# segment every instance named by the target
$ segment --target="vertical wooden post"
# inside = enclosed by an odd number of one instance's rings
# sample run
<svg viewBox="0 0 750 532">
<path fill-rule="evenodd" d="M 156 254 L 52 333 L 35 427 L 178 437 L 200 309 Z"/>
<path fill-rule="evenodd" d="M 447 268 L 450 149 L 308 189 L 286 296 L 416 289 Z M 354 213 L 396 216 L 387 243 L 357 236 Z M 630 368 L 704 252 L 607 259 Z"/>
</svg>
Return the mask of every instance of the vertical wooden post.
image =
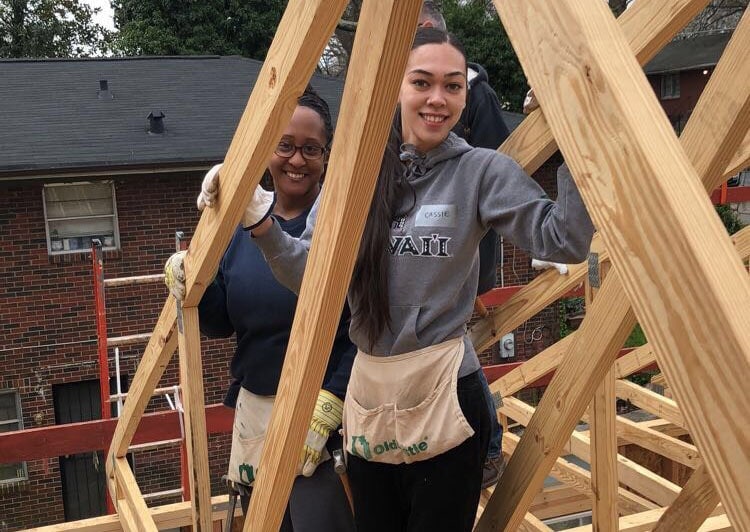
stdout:
<svg viewBox="0 0 750 532">
<path fill-rule="evenodd" d="M 617 442 L 615 418 L 615 381 L 613 368 L 610 368 L 601 384 L 596 389 L 592 400 L 590 421 L 591 431 L 591 482 L 593 495 L 592 508 L 592 522 L 594 531 L 616 531 L 618 527 L 618 505 Z M 589 275 L 585 285 L 587 306 L 592 303 L 608 267 L 608 261 L 600 265 L 597 252 L 592 252 L 589 257 Z"/>
<path fill-rule="evenodd" d="M 181 392 L 184 414 L 184 425 L 187 450 L 189 483 L 190 491 L 188 499 L 192 501 L 193 532 L 208 532 L 212 530 L 212 519 L 207 437 L 202 365 L 201 361 L 199 324 L 197 307 L 181 308 L 178 302 L 177 311 L 178 342 Z"/>
</svg>

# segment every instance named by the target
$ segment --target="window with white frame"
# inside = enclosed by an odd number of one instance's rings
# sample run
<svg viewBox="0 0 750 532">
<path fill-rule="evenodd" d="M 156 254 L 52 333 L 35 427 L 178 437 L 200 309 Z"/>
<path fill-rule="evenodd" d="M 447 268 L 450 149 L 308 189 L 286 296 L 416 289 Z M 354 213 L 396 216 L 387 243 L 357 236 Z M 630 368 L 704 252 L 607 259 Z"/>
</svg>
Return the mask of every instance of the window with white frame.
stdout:
<svg viewBox="0 0 750 532">
<path fill-rule="evenodd" d="M 0 433 L 21 430 L 23 427 L 20 402 L 20 398 L 17 392 L 13 390 L 0 390 Z M 26 462 L 19 462 L 17 463 L 0 463 L 0 485 L 10 483 L 26 480 L 28 478 Z"/>
<path fill-rule="evenodd" d="M 660 92 L 662 100 L 667 99 L 675 99 L 680 97 L 680 77 L 679 73 L 671 73 L 669 74 L 665 74 L 661 76 L 661 90 Z"/>
<path fill-rule="evenodd" d="M 86 182 L 44 185 L 43 193 L 48 249 L 50 254 L 80 253 L 90 249 L 92 239 L 100 239 L 104 250 L 119 249 L 119 237 L 114 188 L 114 183 L 107 181 L 105 182 Z"/>
</svg>

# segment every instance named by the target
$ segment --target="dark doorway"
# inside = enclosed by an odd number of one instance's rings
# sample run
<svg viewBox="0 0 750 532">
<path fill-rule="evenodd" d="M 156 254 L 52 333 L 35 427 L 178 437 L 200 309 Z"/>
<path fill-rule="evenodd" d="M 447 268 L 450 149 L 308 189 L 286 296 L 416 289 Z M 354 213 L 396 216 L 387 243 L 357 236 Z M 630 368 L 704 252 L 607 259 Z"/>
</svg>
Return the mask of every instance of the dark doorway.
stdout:
<svg viewBox="0 0 750 532">
<path fill-rule="evenodd" d="M 65 521 L 73 521 L 106 514 L 105 491 L 105 471 L 104 454 L 101 450 L 63 456 L 59 457 Z M 56 424 L 61 424 L 88 421 L 101 418 L 100 384 L 98 379 L 56 385 L 52 386 Z M 127 390 L 127 377 L 122 375 L 123 389 Z M 110 388 L 114 390 L 114 382 L 110 382 Z M 113 408 L 112 416 L 116 417 L 116 413 Z"/>
</svg>

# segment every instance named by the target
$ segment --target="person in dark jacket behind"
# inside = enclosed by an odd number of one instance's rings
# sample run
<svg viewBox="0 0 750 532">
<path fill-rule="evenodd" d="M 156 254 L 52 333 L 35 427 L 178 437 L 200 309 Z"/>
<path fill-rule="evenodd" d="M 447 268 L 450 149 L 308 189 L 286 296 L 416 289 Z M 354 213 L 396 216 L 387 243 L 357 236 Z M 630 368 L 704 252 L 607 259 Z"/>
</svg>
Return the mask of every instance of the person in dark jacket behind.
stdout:
<svg viewBox="0 0 750 532">
<path fill-rule="evenodd" d="M 222 258 L 216 277 L 207 288 L 199 305 L 200 328 L 203 334 L 216 338 L 236 335 L 237 345 L 231 361 L 231 373 L 233 380 L 223 404 L 235 409 L 232 445 L 228 476 L 235 483 L 246 486 L 253 485 L 286 352 L 298 297 L 276 280 L 259 249 L 249 236 L 249 229 L 272 214 L 283 231 L 298 238 L 304 230 L 309 212 L 319 193 L 333 134 L 328 104 L 309 88 L 298 100 L 298 105 L 268 164 L 275 194 L 258 187 L 259 210 L 246 212 Z M 340 478 L 334 471 L 330 454 L 343 446 L 337 430 L 340 426 L 343 403 L 356 349 L 347 335 L 350 317 L 348 306 L 341 317 L 321 389 L 309 428 L 298 473 L 294 483 L 281 528 L 285 532 L 348 532 L 354 530 L 353 516 Z M 179 301 L 184 297 L 184 251 L 171 256 L 165 268 L 167 286 Z M 213 205 L 218 187 L 219 164 L 206 175 L 198 201 L 198 209 Z M 242 496 L 242 505 L 246 516 L 249 496 Z"/>
<path fill-rule="evenodd" d="M 489 84 L 486 70 L 479 64 L 467 62 L 468 89 L 466 106 L 452 132 L 465 139 L 470 146 L 496 150 L 509 137 L 509 131 L 502 117 L 500 104 L 496 93 Z M 497 483 L 505 467 L 502 451 L 502 428 L 497 420 L 496 405 L 488 386 L 486 379 L 482 373 L 487 400 L 491 411 L 491 435 L 487 457 L 484 466 L 482 487 L 486 488 Z M 496 286 L 496 279 L 498 236 L 492 229 L 482 239 L 479 246 L 479 278 L 477 290 L 477 296 L 490 290 Z M 447 31 L 445 19 L 433 1 L 426 0 L 423 4 L 419 22 L 419 27 L 434 27 L 443 31 Z"/>
</svg>

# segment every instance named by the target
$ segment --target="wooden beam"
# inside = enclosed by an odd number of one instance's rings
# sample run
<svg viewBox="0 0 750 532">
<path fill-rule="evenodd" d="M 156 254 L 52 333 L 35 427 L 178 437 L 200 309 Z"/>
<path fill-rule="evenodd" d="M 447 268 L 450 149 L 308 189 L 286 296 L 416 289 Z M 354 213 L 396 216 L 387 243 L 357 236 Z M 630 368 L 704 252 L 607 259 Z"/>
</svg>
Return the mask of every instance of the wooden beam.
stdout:
<svg viewBox="0 0 750 532">
<path fill-rule="evenodd" d="M 675 401 L 665 397 L 636 384 L 626 380 L 617 380 L 615 386 L 616 395 L 655 415 L 679 426 L 687 428 L 683 414 Z"/>
<path fill-rule="evenodd" d="M 592 486 L 592 521 L 595 530 L 608 531 L 616 530 L 618 517 L 617 506 L 618 477 L 617 472 L 617 444 L 614 384 L 615 378 L 611 367 L 596 389 L 590 406 L 591 461 L 590 459 Z M 608 271 L 611 265 L 609 261 L 597 265 L 598 272 L 590 271 L 585 286 L 586 306 L 590 306 L 598 291 L 599 284 Z"/>
<path fill-rule="evenodd" d="M 708 0 L 663 0 L 659 2 L 637 2 L 617 20 L 641 65 L 645 65 L 662 48 L 691 20 L 708 4 Z M 498 150 L 510 156 L 520 164 L 528 174 L 532 174 L 556 151 L 557 147 L 553 136 L 540 108 L 531 113 L 513 132 Z"/>
<path fill-rule="evenodd" d="M 555 462 L 550 472 L 550 476 L 574 488 L 590 497 L 592 491 L 591 482 L 591 473 L 585 469 L 559 456 Z M 617 487 L 617 501 L 619 513 L 623 515 L 641 512 L 645 510 L 657 508 L 656 504 L 626 489 Z M 509 454 L 513 454 L 520 440 L 518 436 L 512 433 L 506 432 L 503 435 L 503 450 Z"/>
<path fill-rule="evenodd" d="M 628 442 L 639 446 L 694 469 L 702 465 L 702 461 L 695 446 L 652 429 L 645 427 L 619 415 L 616 423 L 617 435 Z"/>
<path fill-rule="evenodd" d="M 747 226 L 733 235 L 732 238 L 734 244 L 737 249 L 740 256 L 743 260 L 747 260 L 750 255 L 750 226 Z"/>
<path fill-rule="evenodd" d="M 626 486 L 661 505 L 669 505 L 679 495 L 680 487 L 623 456 L 618 453 L 617 458 L 617 468 L 620 482 Z M 533 407 L 515 398 L 506 398 L 500 411 L 524 425 L 528 425 L 531 421 L 535 411 Z M 574 454 L 587 462 L 591 461 L 590 450 L 591 446 L 589 436 L 583 432 L 573 431 L 568 440 L 563 446 L 563 452 Z"/>
<path fill-rule="evenodd" d="M 116 500 L 117 508 L 121 523 L 124 529 L 142 532 L 154 532 L 158 530 L 153 518 L 150 513 L 137 484 L 126 458 L 114 458 L 114 464 L 113 468 L 118 491 Z"/>
<path fill-rule="evenodd" d="M 383 1 L 363 3 L 343 98 L 323 196 L 279 386 L 266 441 L 274 443 L 264 446 L 259 475 L 254 490 L 245 530 L 278 530 L 288 498 L 303 442 L 342 309 L 374 187 L 391 124 L 400 85 L 418 18 L 420 2 Z"/>
<path fill-rule="evenodd" d="M 635 323 L 635 317 L 627 306 L 621 304 L 624 298 L 618 280 L 618 273 L 615 269 L 606 278 L 598 296 L 591 306 L 588 316 L 582 323 L 572 347 L 547 388 L 540 404 L 525 430 L 518 450 L 510 460 L 496 488 L 503 498 L 492 497 L 477 527 L 478 532 L 500 529 L 514 530 L 527 510 L 535 492 L 539 490 L 548 473 L 592 397 L 594 389 L 608 370 Z M 585 350 L 587 357 L 579 356 Z"/>
<path fill-rule="evenodd" d="M 654 532 L 670 532 L 676 530 L 683 532 L 692 532 L 698 529 L 711 514 L 719 502 L 719 497 L 706 467 L 702 465 L 696 469 L 688 480 L 679 496 L 661 517 L 654 528 Z"/>
<path fill-rule="evenodd" d="M 578 333 L 574 332 L 561 339 L 525 362 L 515 369 L 490 384 L 491 393 L 498 393 L 503 397 L 508 397 L 525 388 L 541 377 L 556 369 L 572 344 Z"/>
<path fill-rule="evenodd" d="M 727 163 L 735 154 L 748 133 L 750 121 L 750 63 L 747 59 L 747 52 L 750 47 L 750 16 L 746 10 L 724 52 L 701 94 L 699 101 L 692 112 L 687 124 L 680 137 L 680 141 L 686 152 L 692 154 L 691 161 L 698 175 L 703 177 L 706 189 L 710 191 L 719 186 L 725 181 L 724 173 Z M 710 135 L 705 130 L 710 129 Z"/>
<path fill-rule="evenodd" d="M 656 357 L 651 346 L 648 343 L 635 349 L 629 353 L 619 358 L 615 361 L 613 370 L 617 379 L 623 379 L 631 375 L 652 364 L 656 361 Z"/>
<path fill-rule="evenodd" d="M 27 529 L 26 532 L 64 532 L 74 530 L 78 532 L 121 532 L 123 527 L 117 514 L 110 515 L 75 521 L 71 521 L 32 529 Z M 191 502 L 182 502 L 155 507 L 147 509 L 159 530 L 171 529 L 190 526 L 192 521 L 191 514 Z M 213 522 L 218 522 L 226 519 L 228 508 L 227 494 L 212 498 Z M 235 513 L 241 516 L 241 510 L 238 505 Z"/>
<path fill-rule="evenodd" d="M 737 152 L 723 173 L 723 177 L 730 177 L 750 166 L 750 131 L 745 137 Z"/>
<path fill-rule="evenodd" d="M 580 2 L 550 3 L 533 0 L 514 10 L 505 1 L 495 3 L 548 120 L 624 283 L 624 287 L 657 354 L 660 363 L 690 421 L 691 431 L 731 516 L 738 526 L 750 527 L 750 502 L 740 497 L 745 478 L 750 478 L 750 450 L 743 429 L 732 420 L 750 417 L 750 398 L 745 385 L 750 376 L 750 283 L 706 195 L 647 82 L 605 6 Z M 721 148 L 722 153 L 733 152 L 742 138 L 732 133 L 735 122 L 747 128 L 747 105 L 729 95 L 721 108 L 722 123 L 713 125 L 725 135 L 729 145 Z M 731 41 L 744 40 L 741 27 Z M 735 55 L 730 43 L 725 54 Z M 734 85 L 748 85 L 738 77 Z M 716 176 L 703 176 L 709 184 Z M 710 345 L 712 357 L 704 356 Z M 723 113 L 733 107 L 735 115 Z"/>
<path fill-rule="evenodd" d="M 208 443 L 205 414 L 205 407 L 198 310 L 197 306 L 180 308 L 178 302 L 177 313 L 178 344 L 182 405 L 184 410 L 185 439 L 187 450 L 187 460 L 190 492 L 185 498 L 192 501 L 193 530 L 197 532 L 202 531 L 210 531 L 212 527 L 211 500 L 211 487 L 208 454 Z"/>
<path fill-rule="evenodd" d="M 0 433 L 0 463 L 10 463 L 108 449 L 117 423 L 117 419 L 100 419 L 84 422 L 54 425 L 4 433 Z M 133 438 L 133 444 L 138 444 L 182 438 L 177 411 L 168 410 L 144 415 Z M 211 434 L 231 432 L 233 416 L 232 410 L 220 404 L 206 406 L 207 432 Z"/>
</svg>

